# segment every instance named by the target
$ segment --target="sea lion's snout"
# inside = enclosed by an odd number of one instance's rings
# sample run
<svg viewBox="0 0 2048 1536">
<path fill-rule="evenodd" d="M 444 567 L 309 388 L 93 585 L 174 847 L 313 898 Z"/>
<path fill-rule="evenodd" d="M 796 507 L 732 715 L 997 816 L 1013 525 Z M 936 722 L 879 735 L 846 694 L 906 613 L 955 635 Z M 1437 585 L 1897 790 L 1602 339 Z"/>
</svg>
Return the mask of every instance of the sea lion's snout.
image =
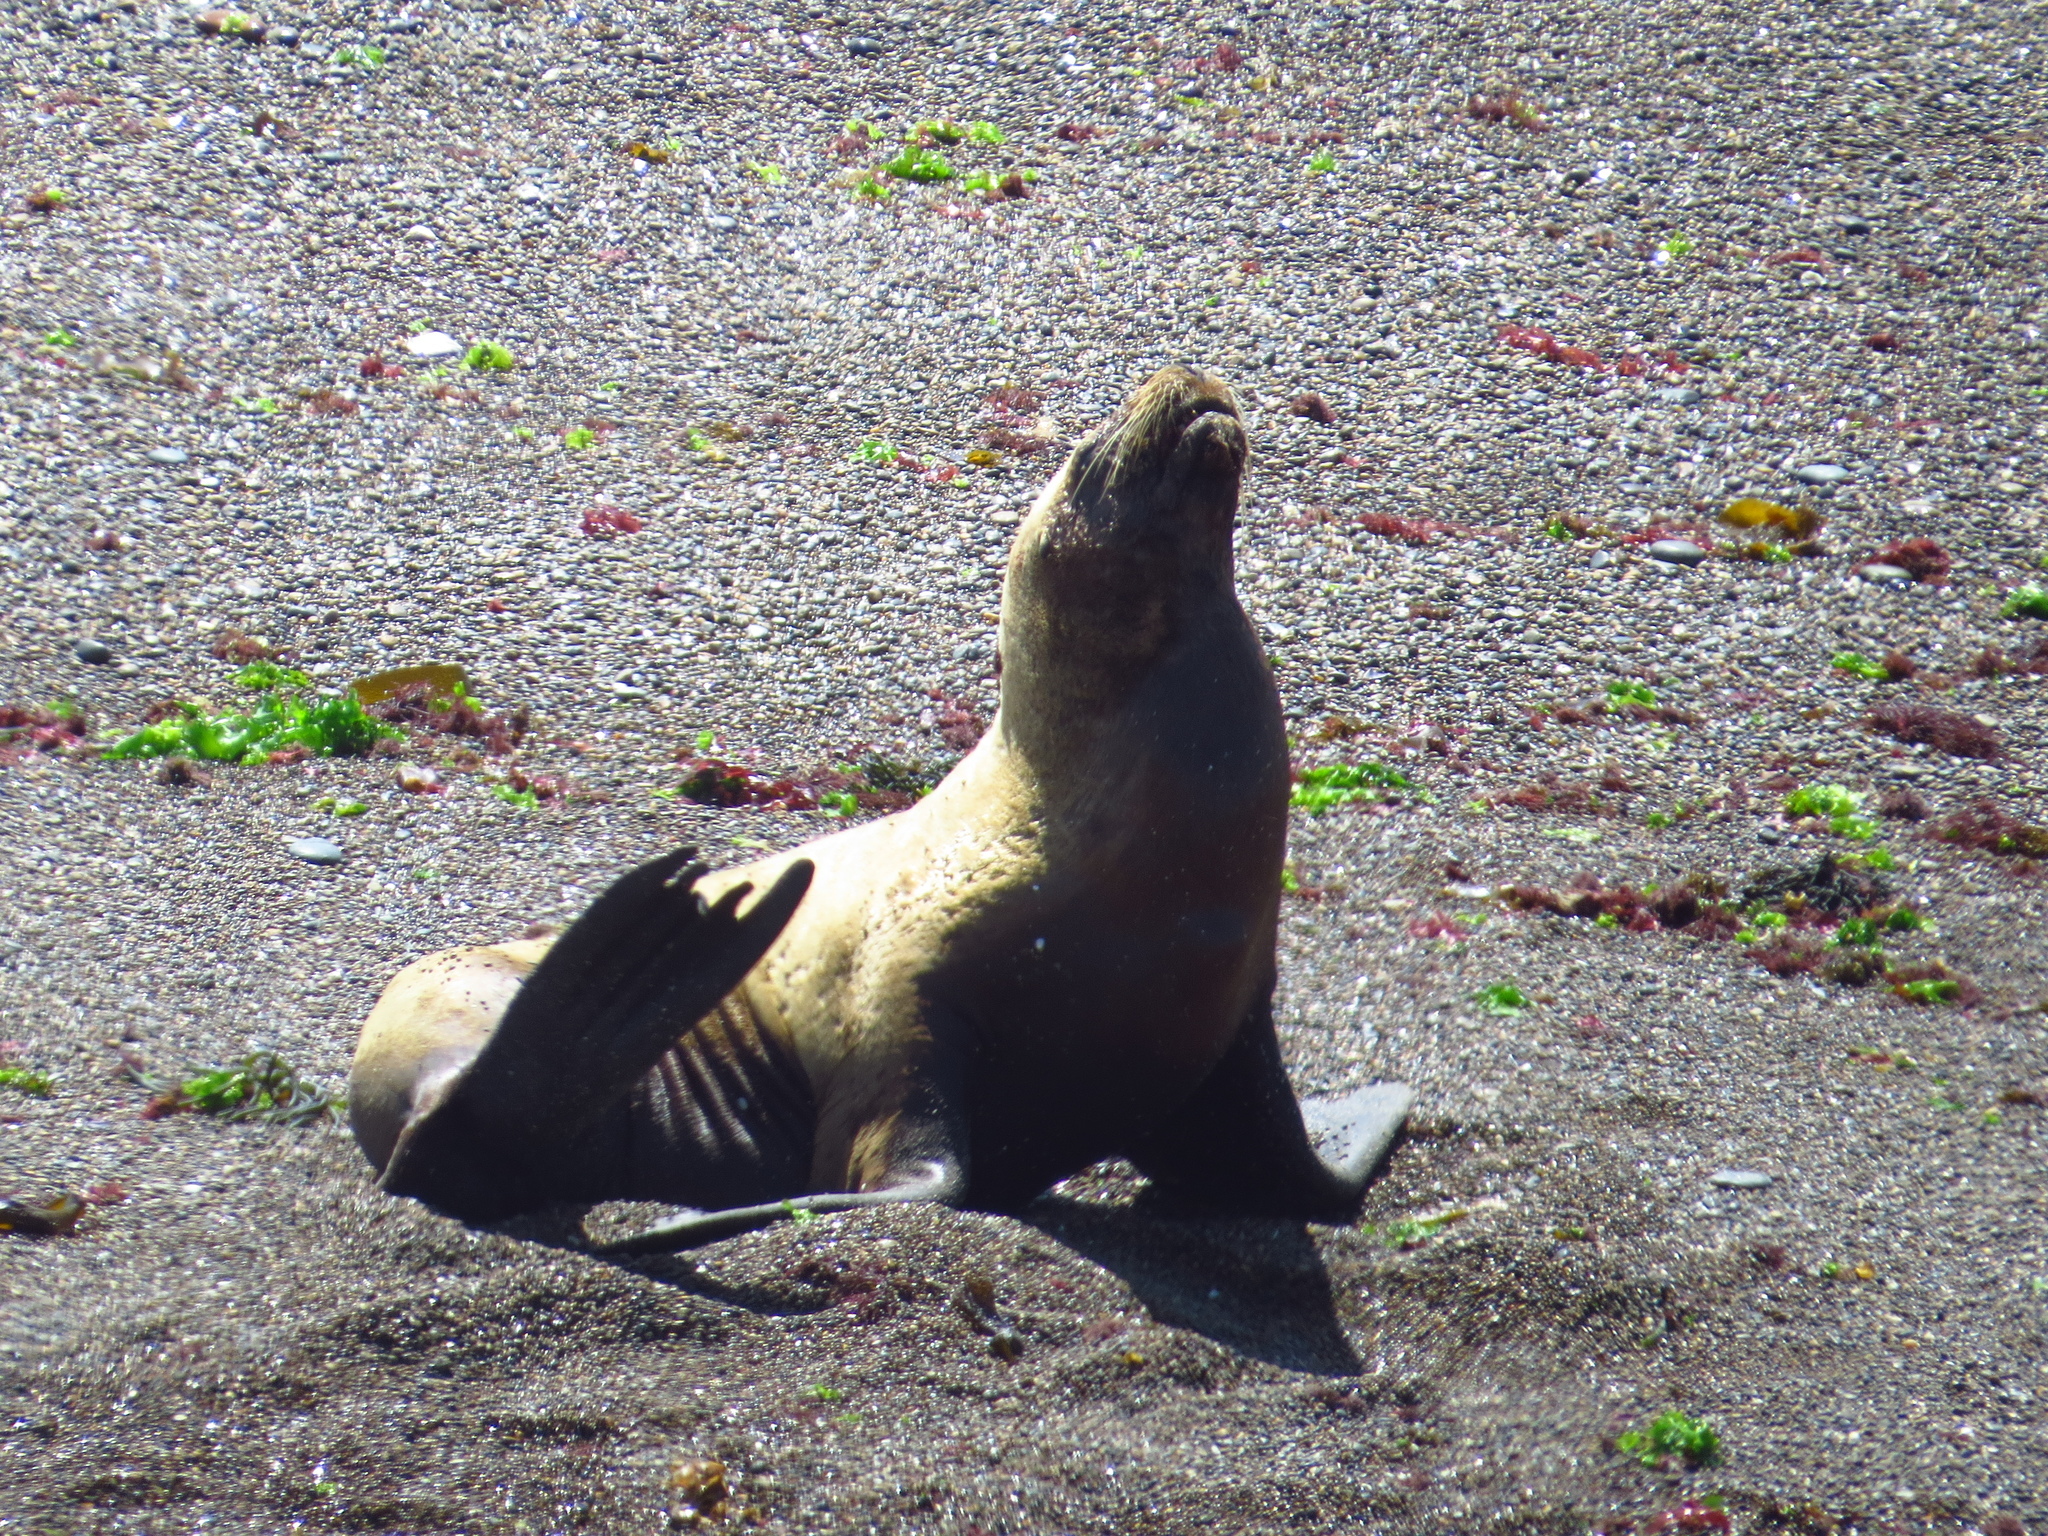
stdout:
<svg viewBox="0 0 2048 1536">
<path fill-rule="evenodd" d="M 1248 440 L 1234 404 L 1203 403 L 1192 415 L 1182 430 L 1175 445 L 1175 456 L 1184 460 L 1189 470 L 1215 476 L 1241 477 L 1248 454 Z"/>
<path fill-rule="evenodd" d="M 1175 363 L 1156 371 L 1104 430 L 1104 437 L 1116 437 L 1122 458 L 1130 462 L 1151 455 L 1171 456 L 1193 447 L 1206 456 L 1212 445 L 1235 447 L 1231 459 L 1241 468 L 1246 442 L 1239 409 L 1231 391 L 1220 378 L 1203 370 Z"/>
</svg>

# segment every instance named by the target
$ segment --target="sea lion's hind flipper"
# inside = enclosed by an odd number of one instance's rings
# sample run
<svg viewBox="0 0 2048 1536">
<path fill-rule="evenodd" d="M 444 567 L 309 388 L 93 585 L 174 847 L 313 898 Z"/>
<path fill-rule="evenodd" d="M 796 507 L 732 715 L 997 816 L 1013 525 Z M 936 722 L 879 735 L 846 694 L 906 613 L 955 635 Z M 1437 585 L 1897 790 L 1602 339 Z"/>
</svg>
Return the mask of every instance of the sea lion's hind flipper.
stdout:
<svg viewBox="0 0 2048 1536">
<path fill-rule="evenodd" d="M 664 1221 L 626 1238 L 592 1245 L 594 1252 L 610 1255 L 652 1254 L 682 1250 L 786 1220 L 802 1223 L 826 1214 L 892 1203 L 958 1200 L 966 1189 L 964 1171 L 957 1162 L 931 1161 L 909 1172 L 905 1180 L 874 1191 L 799 1195 L 783 1201 L 711 1212 L 693 1212 Z"/>
<path fill-rule="evenodd" d="M 1127 1153 L 1166 1201 L 1203 1209 L 1317 1220 L 1348 1220 L 1404 1123 L 1413 1094 L 1401 1085 L 1380 1084 L 1337 1098 L 1298 1103 L 1286 1075 L 1268 1005 L 1262 1004 L 1245 1022 L 1236 1040 L 1193 1096 Z"/>
<path fill-rule="evenodd" d="M 879 1169 L 867 1189 L 796 1194 L 786 1199 L 721 1210 L 686 1213 L 623 1239 L 593 1245 L 596 1252 L 621 1255 L 675 1251 L 787 1220 L 802 1222 L 827 1214 L 879 1205 L 922 1201 L 958 1203 L 968 1198 L 968 1128 L 955 1031 L 945 1023 L 927 1021 L 935 1044 L 911 1074 L 901 1096 L 874 1107 L 866 1122 L 878 1145 Z"/>
<path fill-rule="evenodd" d="M 1305 1128 L 1319 1158 L 1341 1182 L 1361 1194 L 1400 1137 L 1414 1103 L 1414 1091 L 1405 1084 L 1374 1083 L 1341 1095 L 1306 1097 L 1299 1103 Z"/>
<path fill-rule="evenodd" d="M 737 910 L 752 888 L 741 884 L 708 906 L 693 888 L 706 867 L 690 863 L 694 850 L 685 849 L 641 865 L 614 883 L 558 939 L 522 985 L 475 1058 L 405 1128 L 382 1175 L 381 1186 L 471 1220 L 494 1220 L 554 1198 L 551 1173 L 600 1114 L 622 1099 L 689 1026 L 715 1006 L 774 943 L 804 894 L 813 870 L 808 860 L 796 860 L 742 917 Z"/>
</svg>

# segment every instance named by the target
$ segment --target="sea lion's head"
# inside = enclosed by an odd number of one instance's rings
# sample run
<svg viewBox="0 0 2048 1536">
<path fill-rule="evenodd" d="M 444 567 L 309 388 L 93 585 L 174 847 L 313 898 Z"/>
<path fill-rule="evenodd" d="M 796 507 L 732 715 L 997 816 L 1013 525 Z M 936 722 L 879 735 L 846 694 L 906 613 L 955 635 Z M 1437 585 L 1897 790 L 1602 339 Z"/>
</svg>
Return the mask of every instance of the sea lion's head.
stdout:
<svg viewBox="0 0 2048 1536">
<path fill-rule="evenodd" d="M 1238 407 L 1228 386 L 1213 374 L 1180 364 L 1157 371 L 1119 410 L 1075 448 L 1064 470 L 1041 499 L 1048 539 L 1055 549 L 1170 553 L 1177 564 L 1191 569 L 1205 567 L 1227 579 L 1231 539 L 1248 445 Z"/>
<path fill-rule="evenodd" d="M 1053 712 L 1063 715 L 1093 704 L 1111 707 L 1158 659 L 1206 625 L 1244 625 L 1232 583 L 1233 531 L 1248 448 L 1239 408 L 1223 380 L 1196 368 L 1173 364 L 1156 372 L 1108 421 L 1081 441 L 1038 499 L 1012 547 L 1003 601 L 1001 655 L 1006 703 L 1019 683 L 1062 699 Z"/>
<path fill-rule="evenodd" d="M 1019 532 L 1010 560 L 1012 585 L 1033 580 L 1080 587 L 1108 600 L 1111 588 L 1126 589 L 1132 598 L 1164 594 L 1191 577 L 1197 586 L 1229 586 L 1232 537 L 1248 444 L 1234 395 L 1220 378 L 1195 368 L 1172 364 L 1156 372 L 1118 411 L 1076 446 L 1060 473 L 1046 486 Z"/>
<path fill-rule="evenodd" d="M 1237 489 L 1245 471 L 1245 427 L 1230 388 L 1216 375 L 1176 365 L 1157 372 L 1104 424 L 1083 438 L 1069 459 L 1061 487 L 1064 517 L 1054 519 L 1058 531 L 1092 545 L 1173 545 L 1185 554 L 1228 559 L 1231 528 L 1237 519 Z"/>
</svg>

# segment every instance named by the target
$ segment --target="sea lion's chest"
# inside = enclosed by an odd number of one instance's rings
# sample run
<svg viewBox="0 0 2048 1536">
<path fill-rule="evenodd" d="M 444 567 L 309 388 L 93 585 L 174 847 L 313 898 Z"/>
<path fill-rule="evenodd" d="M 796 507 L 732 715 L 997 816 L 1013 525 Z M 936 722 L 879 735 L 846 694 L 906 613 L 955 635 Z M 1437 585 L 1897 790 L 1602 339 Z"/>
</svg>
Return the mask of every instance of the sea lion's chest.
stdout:
<svg viewBox="0 0 2048 1536">
<path fill-rule="evenodd" d="M 1016 855 L 992 869 L 993 886 L 971 917 L 922 949 L 931 962 L 919 987 L 970 1030 L 982 1085 L 977 1097 L 1030 1103 L 1034 1119 L 1064 1106 L 1072 1119 L 1124 1125 L 1185 1096 L 1221 1055 L 1270 977 L 1286 825 L 1287 767 L 1278 713 L 1234 707 L 1226 688 L 1213 710 L 1185 706 L 1133 714 L 1129 729 L 1066 766 L 1057 783 L 1030 780 L 1030 836 L 1012 839 Z M 977 1120 L 1001 1109 L 976 1103 Z"/>
</svg>

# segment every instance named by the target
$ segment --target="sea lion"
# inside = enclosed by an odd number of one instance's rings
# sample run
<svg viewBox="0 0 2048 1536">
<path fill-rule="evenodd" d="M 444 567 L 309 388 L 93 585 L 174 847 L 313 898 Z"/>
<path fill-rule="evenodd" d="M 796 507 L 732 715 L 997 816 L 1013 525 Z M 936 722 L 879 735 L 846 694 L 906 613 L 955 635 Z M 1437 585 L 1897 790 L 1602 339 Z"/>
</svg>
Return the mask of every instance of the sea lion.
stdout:
<svg viewBox="0 0 2048 1536">
<path fill-rule="evenodd" d="M 1282 1065 L 1270 1007 L 1290 786 L 1288 748 L 1273 674 L 1233 588 L 1233 533 L 1248 442 L 1234 397 L 1217 377 L 1179 365 L 1161 370 L 1068 458 L 1015 536 L 1002 595 L 999 710 L 982 741 L 916 807 L 714 875 L 683 851 L 625 875 L 559 938 L 445 952 L 414 963 L 393 981 L 365 1023 L 350 1085 L 353 1128 L 386 1188 L 468 1219 L 491 1219 L 555 1200 L 652 1199 L 707 1208 L 611 1246 L 627 1252 L 677 1248 L 793 1214 L 913 1198 L 1012 1209 L 1102 1157 L 1125 1155 L 1164 1190 L 1214 1209 L 1345 1220 L 1407 1116 L 1409 1090 L 1388 1084 L 1298 1106 Z"/>
</svg>

